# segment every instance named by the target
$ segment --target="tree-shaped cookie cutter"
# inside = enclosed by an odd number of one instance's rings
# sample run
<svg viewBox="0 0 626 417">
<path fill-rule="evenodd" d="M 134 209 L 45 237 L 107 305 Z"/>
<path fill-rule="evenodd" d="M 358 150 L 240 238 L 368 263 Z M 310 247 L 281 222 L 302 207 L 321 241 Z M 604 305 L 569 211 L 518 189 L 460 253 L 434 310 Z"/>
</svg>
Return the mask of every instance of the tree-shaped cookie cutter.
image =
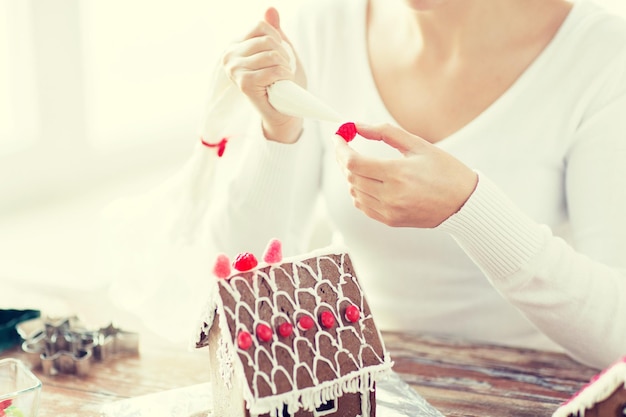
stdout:
<svg viewBox="0 0 626 417">
<path fill-rule="evenodd" d="M 46 375 L 55 375 L 59 373 L 84 376 L 89 373 L 92 361 L 103 361 L 119 355 L 137 355 L 139 350 L 139 337 L 137 333 L 121 330 L 112 324 L 95 330 L 87 329 L 76 316 L 54 319 L 48 318 L 29 321 L 18 326 L 18 331 L 25 340 L 22 345 L 23 352 L 28 353 L 33 367 L 40 367 Z M 34 331 L 26 335 L 28 327 L 35 327 Z"/>
</svg>

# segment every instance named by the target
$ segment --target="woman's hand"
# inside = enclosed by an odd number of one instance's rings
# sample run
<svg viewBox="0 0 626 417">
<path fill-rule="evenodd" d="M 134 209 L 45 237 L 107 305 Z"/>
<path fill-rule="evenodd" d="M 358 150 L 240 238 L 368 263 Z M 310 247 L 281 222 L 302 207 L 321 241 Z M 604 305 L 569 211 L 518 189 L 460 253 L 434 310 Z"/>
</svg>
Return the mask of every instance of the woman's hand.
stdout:
<svg viewBox="0 0 626 417">
<path fill-rule="evenodd" d="M 223 56 L 223 65 L 227 74 L 239 87 L 261 114 L 264 132 L 267 139 L 284 143 L 293 143 L 297 141 L 302 128 L 302 119 L 281 114 L 269 104 L 267 94 L 267 87 L 279 80 L 290 79 L 304 87 L 306 83 L 306 78 L 300 62 L 297 58 L 296 71 L 294 75 L 290 67 L 290 56 L 283 44 L 283 40 L 291 45 L 281 28 L 278 12 L 273 8 L 269 8 L 265 14 L 265 20 L 260 22 L 242 41 L 231 46 Z"/>
<path fill-rule="evenodd" d="M 357 132 L 366 139 L 382 141 L 397 149 L 404 157 L 393 160 L 385 160 L 363 156 L 355 151 L 339 136 L 335 136 L 336 150 L 336 157 L 348 180 L 354 205 L 368 216 L 389 226 L 402 227 L 434 228 L 460 209 L 472 193 L 477 183 L 476 173 L 449 154 L 426 141 L 392 125 L 372 126 L 357 125 Z"/>
</svg>

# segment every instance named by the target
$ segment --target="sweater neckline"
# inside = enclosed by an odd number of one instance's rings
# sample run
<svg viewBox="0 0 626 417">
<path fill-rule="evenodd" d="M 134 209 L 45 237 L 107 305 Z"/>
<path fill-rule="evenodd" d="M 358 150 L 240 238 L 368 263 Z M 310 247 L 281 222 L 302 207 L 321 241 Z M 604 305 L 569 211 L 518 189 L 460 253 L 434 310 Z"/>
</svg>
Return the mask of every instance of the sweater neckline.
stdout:
<svg viewBox="0 0 626 417">
<path fill-rule="evenodd" d="M 449 135 L 434 143 L 435 146 L 444 147 L 467 136 L 487 120 L 492 119 L 499 111 L 503 111 L 507 104 L 515 99 L 538 74 L 558 48 L 559 44 L 563 42 L 571 28 L 578 19 L 579 10 L 584 0 L 572 0 L 572 7 L 552 38 L 538 55 L 509 87 L 486 108 L 473 119 Z M 402 126 L 390 112 L 384 102 L 376 85 L 370 64 L 367 40 L 367 16 L 368 0 L 362 0 L 358 6 L 357 33 L 361 33 L 362 42 L 360 43 L 358 59 L 365 70 L 366 81 L 370 87 L 363 90 L 372 92 L 368 99 L 376 109 L 376 114 L 383 114 L 386 120 L 397 126 Z"/>
</svg>

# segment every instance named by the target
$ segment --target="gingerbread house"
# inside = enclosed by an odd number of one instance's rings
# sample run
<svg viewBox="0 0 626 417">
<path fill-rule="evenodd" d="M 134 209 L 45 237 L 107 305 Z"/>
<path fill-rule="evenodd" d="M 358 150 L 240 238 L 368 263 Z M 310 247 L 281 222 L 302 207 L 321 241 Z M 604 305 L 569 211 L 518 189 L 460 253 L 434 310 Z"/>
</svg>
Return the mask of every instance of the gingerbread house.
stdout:
<svg viewBox="0 0 626 417">
<path fill-rule="evenodd" d="M 278 241 L 270 243 L 263 262 L 258 263 L 252 254 L 242 254 L 236 258 L 232 275 L 225 257 L 218 258 L 214 291 L 201 325 L 196 347 L 209 347 L 212 375 L 213 414 L 222 417 L 247 416 L 306 417 L 339 416 L 346 417 L 375 416 L 375 382 L 390 370 L 391 363 L 356 275 L 349 254 L 342 250 L 322 250 L 282 261 Z"/>
<path fill-rule="evenodd" d="M 576 394 L 569 400 L 558 408 L 552 417 L 622 417 L 626 416 L 626 356 L 596 376 Z"/>
</svg>

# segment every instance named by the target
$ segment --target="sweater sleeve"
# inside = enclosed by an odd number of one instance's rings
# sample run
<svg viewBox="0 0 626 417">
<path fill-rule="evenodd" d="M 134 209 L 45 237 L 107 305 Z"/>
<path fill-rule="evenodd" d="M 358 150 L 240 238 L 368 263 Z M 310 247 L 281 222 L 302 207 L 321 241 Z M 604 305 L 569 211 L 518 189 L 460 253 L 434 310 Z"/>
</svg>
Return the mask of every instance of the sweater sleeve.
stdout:
<svg viewBox="0 0 626 417">
<path fill-rule="evenodd" d="M 277 238 L 282 241 L 285 254 L 295 254 L 305 250 L 310 232 L 311 221 L 319 187 L 321 149 L 316 133 L 316 122 L 306 122 L 302 136 L 296 144 L 283 144 L 266 140 L 263 135 L 260 120 L 255 120 L 236 161 L 236 166 L 223 176 L 226 183 L 220 185 L 219 201 L 214 202 L 209 225 L 212 239 L 216 248 L 233 256 L 238 252 L 249 251 L 260 256 L 271 238 Z"/>
<path fill-rule="evenodd" d="M 494 183 L 480 173 L 478 186 L 461 210 L 437 227 L 451 234 L 463 249 L 482 270 L 495 288 L 508 300 L 525 314 L 537 327 L 581 362 L 601 368 L 605 367 L 626 353 L 626 219 L 626 188 L 623 183 L 626 172 L 626 94 L 622 94 L 607 102 L 580 125 L 567 158 L 565 172 L 568 212 L 574 238 L 570 244 L 552 234 L 548 227 L 537 223 L 516 207 Z"/>
</svg>

